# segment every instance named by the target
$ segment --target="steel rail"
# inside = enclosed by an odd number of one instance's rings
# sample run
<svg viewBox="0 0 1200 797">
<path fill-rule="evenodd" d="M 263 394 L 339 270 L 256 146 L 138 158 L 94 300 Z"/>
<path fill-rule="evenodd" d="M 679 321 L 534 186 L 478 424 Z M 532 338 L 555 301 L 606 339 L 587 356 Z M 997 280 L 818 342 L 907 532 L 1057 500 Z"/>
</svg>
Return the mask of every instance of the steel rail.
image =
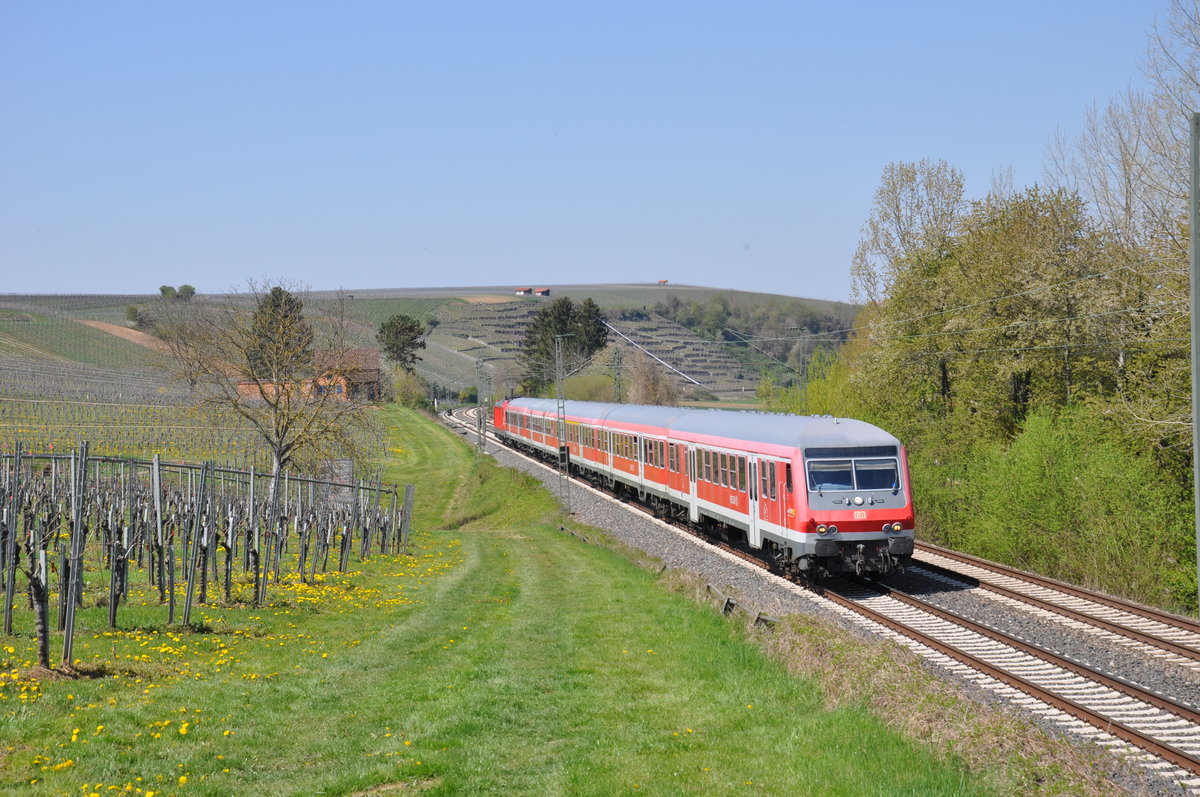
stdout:
<svg viewBox="0 0 1200 797">
<path fill-rule="evenodd" d="M 1200 622 L 1156 609 L 1125 601 L 1087 589 L 1049 578 L 927 543 L 917 541 L 916 546 L 918 551 L 923 550 L 941 556 L 1050 589 L 1057 590 L 1073 596 L 1082 598 L 1184 630 L 1200 634 Z"/>
<path fill-rule="evenodd" d="M 924 561 L 915 562 L 923 569 L 932 571 L 953 579 L 1056 614 L 1111 632 L 1192 660 L 1200 661 L 1200 650 L 1187 646 L 1098 617 L 1088 614 L 997 584 L 981 580 L 973 576 L 967 575 L 936 564 Z"/>
</svg>

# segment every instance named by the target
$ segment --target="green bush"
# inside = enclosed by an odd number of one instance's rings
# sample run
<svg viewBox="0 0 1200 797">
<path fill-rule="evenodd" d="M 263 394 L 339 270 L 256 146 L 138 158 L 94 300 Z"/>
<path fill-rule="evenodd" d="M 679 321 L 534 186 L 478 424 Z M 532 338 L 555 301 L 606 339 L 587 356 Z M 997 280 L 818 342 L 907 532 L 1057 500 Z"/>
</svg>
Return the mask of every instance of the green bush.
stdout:
<svg viewBox="0 0 1200 797">
<path fill-rule="evenodd" d="M 977 448 L 963 471 L 963 488 L 940 491 L 949 501 L 937 501 L 925 510 L 937 516 L 936 524 L 952 544 L 985 557 L 1157 605 L 1194 609 L 1196 597 L 1189 496 L 1182 496 L 1147 457 L 1134 454 L 1120 444 L 1101 416 L 1081 406 L 1054 413 L 1043 410 L 1031 414 L 1011 445 L 993 444 Z"/>
</svg>

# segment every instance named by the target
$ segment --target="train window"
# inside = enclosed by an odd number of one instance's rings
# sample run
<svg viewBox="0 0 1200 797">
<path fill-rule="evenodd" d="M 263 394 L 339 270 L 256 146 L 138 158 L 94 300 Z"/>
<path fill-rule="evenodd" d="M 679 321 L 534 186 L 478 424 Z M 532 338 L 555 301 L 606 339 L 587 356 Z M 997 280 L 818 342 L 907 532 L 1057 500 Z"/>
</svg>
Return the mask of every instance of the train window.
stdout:
<svg viewBox="0 0 1200 797">
<path fill-rule="evenodd" d="M 785 467 L 786 468 L 785 475 L 785 490 L 790 493 L 793 492 L 792 477 L 793 477 L 791 464 L 787 463 Z"/>
<path fill-rule="evenodd" d="M 768 497 L 767 470 L 766 463 L 760 461 L 759 465 L 760 485 L 759 495 L 761 499 L 765 499 Z"/>
<path fill-rule="evenodd" d="M 668 445 L 668 468 L 670 472 L 674 473 L 678 472 L 677 467 L 678 460 L 677 459 L 677 451 L 675 445 Z"/>
<path fill-rule="evenodd" d="M 728 455 L 724 453 L 720 453 L 720 478 L 722 486 L 729 487 L 729 468 Z"/>
<path fill-rule="evenodd" d="M 738 456 L 737 473 L 737 489 L 742 492 L 746 491 L 747 484 L 746 475 L 746 458 L 742 456 Z"/>
<path fill-rule="evenodd" d="M 712 482 L 712 475 L 711 452 L 707 450 L 703 450 L 703 477 L 704 481 Z"/>
<path fill-rule="evenodd" d="M 777 495 L 776 490 L 777 473 L 776 472 L 776 463 L 772 461 L 769 465 L 770 474 L 769 477 L 769 494 L 770 500 L 776 500 Z"/>
<path fill-rule="evenodd" d="M 836 490 L 850 490 L 854 489 L 852 468 L 850 460 L 822 460 L 808 462 L 808 476 L 809 490 L 813 491 Z"/>
<path fill-rule="evenodd" d="M 864 490 L 895 490 L 899 486 L 897 462 L 895 459 L 871 459 L 869 460 L 854 460 L 854 467 L 857 489 Z"/>
</svg>

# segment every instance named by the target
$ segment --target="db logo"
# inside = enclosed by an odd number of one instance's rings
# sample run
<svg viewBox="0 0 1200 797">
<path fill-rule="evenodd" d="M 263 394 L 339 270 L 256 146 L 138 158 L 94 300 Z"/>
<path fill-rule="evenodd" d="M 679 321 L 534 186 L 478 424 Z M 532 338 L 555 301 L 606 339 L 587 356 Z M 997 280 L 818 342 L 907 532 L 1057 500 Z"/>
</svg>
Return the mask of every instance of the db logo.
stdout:
<svg viewBox="0 0 1200 797">
<path fill-rule="evenodd" d="M 867 512 L 863 510 L 858 510 L 854 512 L 854 519 L 859 520 L 867 518 Z"/>
</svg>

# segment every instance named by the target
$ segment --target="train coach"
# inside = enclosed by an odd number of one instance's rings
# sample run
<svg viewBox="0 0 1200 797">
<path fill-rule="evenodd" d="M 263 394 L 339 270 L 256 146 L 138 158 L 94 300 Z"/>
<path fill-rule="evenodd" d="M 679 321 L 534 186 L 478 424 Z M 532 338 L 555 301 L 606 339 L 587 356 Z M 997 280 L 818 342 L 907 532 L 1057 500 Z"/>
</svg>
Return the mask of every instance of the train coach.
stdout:
<svg viewBox="0 0 1200 797">
<path fill-rule="evenodd" d="M 851 572 L 877 579 L 902 570 L 913 552 L 914 518 L 905 449 L 895 437 L 872 425 L 853 419 L 575 401 L 565 401 L 565 428 L 560 429 L 556 400 L 521 398 L 496 404 L 493 417 L 494 431 L 505 444 L 567 461 L 571 471 L 614 492 L 626 494 L 697 529 L 762 550 L 780 570 L 813 580 L 825 573 Z"/>
</svg>

